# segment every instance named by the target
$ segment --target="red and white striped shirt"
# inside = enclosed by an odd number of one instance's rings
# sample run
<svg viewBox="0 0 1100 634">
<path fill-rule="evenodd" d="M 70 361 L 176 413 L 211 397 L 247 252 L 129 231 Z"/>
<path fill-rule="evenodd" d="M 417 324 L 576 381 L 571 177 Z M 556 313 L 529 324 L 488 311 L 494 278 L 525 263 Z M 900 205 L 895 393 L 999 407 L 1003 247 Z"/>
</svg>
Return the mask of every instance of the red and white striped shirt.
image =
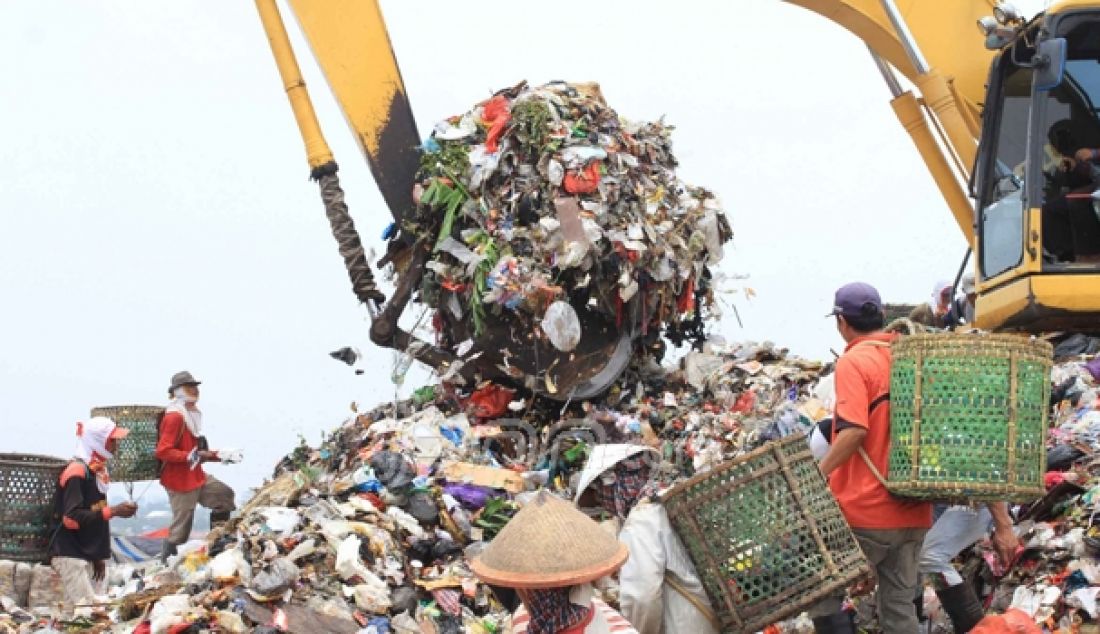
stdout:
<svg viewBox="0 0 1100 634">
<path fill-rule="evenodd" d="M 621 615 L 601 600 L 593 598 L 592 605 L 593 609 L 587 620 L 570 629 L 562 631 L 556 634 L 638 634 L 637 630 Z M 526 634 L 530 616 L 522 604 L 517 610 L 512 620 L 512 634 Z"/>
</svg>

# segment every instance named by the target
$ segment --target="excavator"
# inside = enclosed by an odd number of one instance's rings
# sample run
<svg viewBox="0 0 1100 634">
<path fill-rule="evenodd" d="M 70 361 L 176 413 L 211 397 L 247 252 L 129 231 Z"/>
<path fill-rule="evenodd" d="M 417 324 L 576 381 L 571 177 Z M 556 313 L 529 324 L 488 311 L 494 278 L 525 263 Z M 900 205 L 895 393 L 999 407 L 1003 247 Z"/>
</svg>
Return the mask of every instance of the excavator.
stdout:
<svg viewBox="0 0 1100 634">
<path fill-rule="evenodd" d="M 1009 3 L 992 0 L 785 0 L 832 21 L 864 42 L 891 95 L 891 106 L 919 152 L 973 253 L 977 295 L 975 325 L 983 329 L 1037 333 L 1061 330 L 1099 330 L 1100 320 L 1100 0 L 1059 0 L 1033 19 L 1026 19 Z M 375 266 L 392 265 L 397 273 L 396 288 L 388 301 L 378 287 L 342 195 L 337 163 L 322 133 L 276 0 L 256 0 L 257 9 L 305 146 L 311 176 L 316 182 L 355 293 L 372 314 L 371 341 L 402 352 L 446 375 L 538 386 L 534 377 L 555 367 L 559 389 L 541 395 L 560 400 L 589 398 L 606 390 L 626 368 L 640 342 L 633 324 L 584 323 L 582 342 L 568 355 L 534 338 L 518 336 L 501 317 L 475 341 L 483 356 L 465 363 L 446 347 L 423 341 L 398 325 L 399 318 L 418 290 L 430 248 L 423 241 L 401 232 L 401 219 L 412 211 L 420 142 L 406 90 L 377 0 L 286 0 L 362 151 L 394 220 L 385 255 Z M 511 373 L 501 374 L 501 354 L 508 340 L 523 344 L 525 353 L 511 357 Z M 464 324 L 449 323 L 453 342 L 469 337 Z"/>
</svg>

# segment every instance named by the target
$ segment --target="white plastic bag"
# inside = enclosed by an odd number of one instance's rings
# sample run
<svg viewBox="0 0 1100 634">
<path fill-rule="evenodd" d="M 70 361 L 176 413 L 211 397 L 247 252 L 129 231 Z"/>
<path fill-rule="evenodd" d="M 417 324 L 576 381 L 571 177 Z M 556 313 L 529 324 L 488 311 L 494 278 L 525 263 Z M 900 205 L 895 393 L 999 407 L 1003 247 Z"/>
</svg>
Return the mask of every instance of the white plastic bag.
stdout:
<svg viewBox="0 0 1100 634">
<path fill-rule="evenodd" d="M 554 347 L 564 352 L 572 351 L 579 342 L 581 337 L 581 326 L 576 312 L 570 303 L 559 300 L 552 303 L 547 309 L 541 323 L 541 327 Z"/>
<path fill-rule="evenodd" d="M 284 537 L 287 537 L 295 531 L 301 522 L 301 517 L 296 510 L 284 507 L 266 507 L 259 511 L 265 520 L 264 524 L 267 529 Z"/>
<path fill-rule="evenodd" d="M 165 634 L 173 626 L 185 622 L 187 614 L 191 611 L 190 596 L 183 594 L 163 596 L 154 606 L 150 615 L 150 626 L 153 634 Z"/>
<path fill-rule="evenodd" d="M 362 563 L 359 553 L 361 541 L 357 535 L 352 534 L 343 539 L 338 548 L 335 569 L 340 578 L 346 581 L 355 577 L 364 578 L 372 577 L 373 573 Z"/>
<path fill-rule="evenodd" d="M 222 552 L 211 560 L 209 566 L 211 576 L 217 582 L 231 582 L 238 579 L 243 583 L 248 584 L 251 580 L 251 569 L 244 557 L 242 552 L 236 548 L 229 548 Z"/>
</svg>

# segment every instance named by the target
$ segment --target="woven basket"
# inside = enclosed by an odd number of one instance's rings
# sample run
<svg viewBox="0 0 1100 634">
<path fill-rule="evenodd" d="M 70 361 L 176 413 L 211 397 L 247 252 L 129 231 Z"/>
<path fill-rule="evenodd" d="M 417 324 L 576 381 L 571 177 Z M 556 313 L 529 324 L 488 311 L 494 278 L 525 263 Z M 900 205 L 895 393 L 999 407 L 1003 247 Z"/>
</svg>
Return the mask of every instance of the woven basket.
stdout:
<svg viewBox="0 0 1100 634">
<path fill-rule="evenodd" d="M 670 521 L 688 550 L 724 632 L 753 632 L 798 613 L 829 595 L 843 589 L 871 572 L 864 556 L 816 464 L 804 436 L 794 435 L 768 445 L 680 484 L 666 493 L 663 499 Z"/>
<path fill-rule="evenodd" d="M 1053 349 L 1048 343 L 1014 335 L 941 334 L 905 336 L 892 346 L 893 359 L 891 383 L 891 446 L 887 488 L 896 495 L 927 500 L 950 502 L 1031 501 L 1044 495 L 1045 452 Z"/>
<path fill-rule="evenodd" d="M 61 474 L 67 464 L 65 460 L 53 457 L 23 454 L 0 454 L 0 559 L 28 562 L 39 562 L 47 560 L 49 543 L 55 528 L 53 521 L 55 498 Z"/>
<path fill-rule="evenodd" d="M 120 441 L 108 468 L 112 481 L 121 482 L 135 482 L 147 480 L 154 480 L 158 478 L 158 465 L 155 455 L 157 440 L 156 422 L 164 407 L 143 405 L 129 405 L 93 408 L 91 412 L 91 417 L 102 416 L 110 418 L 119 426 L 130 430 L 129 435 Z"/>
</svg>

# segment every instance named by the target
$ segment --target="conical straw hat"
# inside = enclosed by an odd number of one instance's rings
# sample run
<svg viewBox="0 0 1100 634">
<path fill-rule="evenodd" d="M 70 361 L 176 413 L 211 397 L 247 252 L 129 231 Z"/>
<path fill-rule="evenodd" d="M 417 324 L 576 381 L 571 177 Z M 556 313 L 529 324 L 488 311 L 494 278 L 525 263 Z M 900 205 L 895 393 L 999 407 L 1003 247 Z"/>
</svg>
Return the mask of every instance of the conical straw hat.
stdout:
<svg viewBox="0 0 1100 634">
<path fill-rule="evenodd" d="M 544 492 L 521 509 L 479 556 L 471 561 L 471 569 L 483 582 L 508 588 L 531 589 L 544 589 L 573 586 L 598 579 L 620 568 L 628 558 L 628 549 L 612 535 L 564 500 Z"/>
</svg>

